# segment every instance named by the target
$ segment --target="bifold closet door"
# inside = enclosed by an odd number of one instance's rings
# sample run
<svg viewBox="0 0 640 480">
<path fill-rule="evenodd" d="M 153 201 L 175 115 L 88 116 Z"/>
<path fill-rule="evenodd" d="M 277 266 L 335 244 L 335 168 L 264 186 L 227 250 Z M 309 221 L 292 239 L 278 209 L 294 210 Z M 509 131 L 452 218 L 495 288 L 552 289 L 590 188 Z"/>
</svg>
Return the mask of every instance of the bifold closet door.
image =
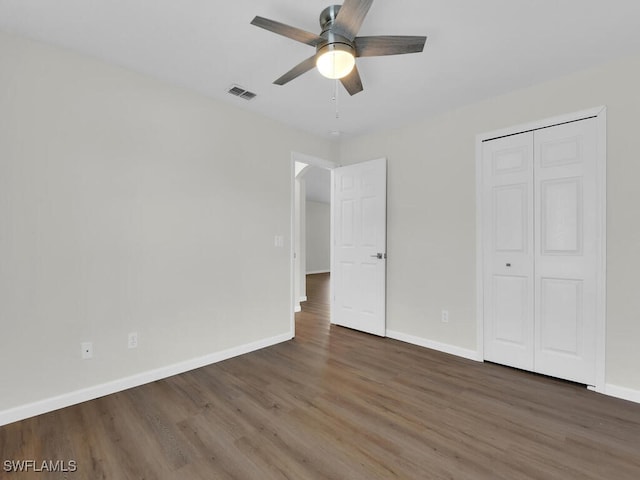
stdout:
<svg viewBox="0 0 640 480">
<path fill-rule="evenodd" d="M 534 367 L 534 293 L 533 196 L 533 133 L 529 132 L 490 141 L 483 143 L 483 224 L 484 342 L 484 355 L 486 360 L 532 371 Z"/>
<path fill-rule="evenodd" d="M 597 253 L 599 246 L 597 176 L 597 119 L 587 119 L 536 131 L 534 137 L 535 229 L 535 371 L 593 386 L 596 379 L 596 345 Z"/>
<path fill-rule="evenodd" d="M 590 385 L 596 385 L 596 344 L 598 281 L 598 252 L 601 235 L 598 222 L 599 203 L 597 178 L 597 119 L 587 119 L 488 141 L 483 144 L 483 267 L 484 347 L 486 360 Z"/>
</svg>

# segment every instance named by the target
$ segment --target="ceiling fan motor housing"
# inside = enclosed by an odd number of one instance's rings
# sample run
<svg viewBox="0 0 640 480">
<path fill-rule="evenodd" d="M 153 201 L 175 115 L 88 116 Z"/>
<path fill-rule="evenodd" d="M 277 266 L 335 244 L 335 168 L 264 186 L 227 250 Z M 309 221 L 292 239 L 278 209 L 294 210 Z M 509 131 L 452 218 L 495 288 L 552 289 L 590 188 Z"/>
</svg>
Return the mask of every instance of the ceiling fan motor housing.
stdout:
<svg viewBox="0 0 640 480">
<path fill-rule="evenodd" d="M 350 52 L 355 57 L 356 55 L 354 43 L 347 38 L 338 34 L 334 33 L 331 29 L 336 19 L 341 6 L 339 5 L 333 5 L 325 8 L 320 15 L 319 20 L 322 30 L 320 36 L 325 40 L 318 43 L 316 47 L 317 54 L 320 55 L 330 49 L 341 50 Z"/>
</svg>

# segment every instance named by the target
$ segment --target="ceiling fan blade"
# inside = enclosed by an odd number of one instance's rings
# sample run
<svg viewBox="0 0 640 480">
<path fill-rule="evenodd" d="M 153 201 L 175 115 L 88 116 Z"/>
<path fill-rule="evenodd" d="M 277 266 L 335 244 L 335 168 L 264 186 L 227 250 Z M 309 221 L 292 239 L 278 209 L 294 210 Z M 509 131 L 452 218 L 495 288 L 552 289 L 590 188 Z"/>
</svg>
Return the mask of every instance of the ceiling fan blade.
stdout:
<svg viewBox="0 0 640 480">
<path fill-rule="evenodd" d="M 256 16 L 251 22 L 251 24 L 272 32 L 314 47 L 323 40 L 320 36 L 304 30 L 262 17 Z"/>
<path fill-rule="evenodd" d="M 345 0 L 339 11 L 334 24 L 332 28 L 333 32 L 352 40 L 355 38 L 374 0 Z"/>
<path fill-rule="evenodd" d="M 351 96 L 363 91 L 363 87 L 362 82 L 356 65 L 354 67 L 350 74 L 340 80 L 342 84 Z"/>
<path fill-rule="evenodd" d="M 427 36 L 371 36 L 369 37 L 359 37 L 355 38 L 356 57 L 364 57 L 418 53 L 423 51 Z"/>
<path fill-rule="evenodd" d="M 299 64 L 279 78 L 272 83 L 279 85 L 283 85 L 312 69 L 316 66 L 316 55 L 313 55 Z"/>
</svg>

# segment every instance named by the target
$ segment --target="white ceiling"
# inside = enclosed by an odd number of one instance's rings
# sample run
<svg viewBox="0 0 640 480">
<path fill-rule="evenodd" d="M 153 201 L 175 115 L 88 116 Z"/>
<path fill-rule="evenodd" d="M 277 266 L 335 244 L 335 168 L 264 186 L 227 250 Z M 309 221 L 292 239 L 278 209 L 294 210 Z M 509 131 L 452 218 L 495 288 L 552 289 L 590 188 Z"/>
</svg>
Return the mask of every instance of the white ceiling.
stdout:
<svg viewBox="0 0 640 480">
<path fill-rule="evenodd" d="M 309 132 L 329 138 L 334 130 L 347 137 L 395 126 L 617 58 L 640 52 L 640 0 L 375 0 L 359 35 L 428 35 L 425 51 L 421 54 L 357 59 L 365 90 L 352 98 L 340 87 L 338 98 L 339 119 L 332 99 L 335 83 L 312 71 L 281 87 L 271 82 L 313 53 L 313 48 L 249 25 L 256 14 L 319 34 L 318 14 L 331 0 L 235 0 L 226 2 L 207 0 L 0 0 L 0 29 L 57 44 L 163 79 L 264 115 Z M 225 93 L 230 84 L 238 84 L 258 94 L 250 103 Z"/>
</svg>

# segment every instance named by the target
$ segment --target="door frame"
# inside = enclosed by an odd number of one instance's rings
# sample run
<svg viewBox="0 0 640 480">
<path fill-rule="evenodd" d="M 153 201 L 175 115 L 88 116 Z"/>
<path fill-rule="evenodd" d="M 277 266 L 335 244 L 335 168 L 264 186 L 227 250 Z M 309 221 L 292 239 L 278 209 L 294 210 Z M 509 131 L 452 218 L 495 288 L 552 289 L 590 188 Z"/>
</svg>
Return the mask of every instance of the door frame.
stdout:
<svg viewBox="0 0 640 480">
<path fill-rule="evenodd" d="M 484 268 L 483 255 L 484 250 L 483 239 L 483 201 L 482 148 L 483 142 L 503 137 L 591 118 L 597 119 L 597 164 L 598 228 L 600 235 L 598 253 L 596 327 L 597 331 L 596 352 L 596 385 L 588 388 L 603 394 L 606 388 L 606 235 L 606 198 L 607 120 L 607 109 L 605 105 L 592 108 L 523 124 L 476 135 L 476 295 L 476 316 L 477 322 L 476 347 L 479 360 L 484 361 Z"/>
<path fill-rule="evenodd" d="M 298 302 L 295 296 L 296 287 L 295 286 L 295 262 L 296 228 L 295 191 L 296 174 L 295 167 L 296 162 L 304 163 L 310 166 L 331 170 L 341 165 L 332 161 L 294 151 L 292 151 L 290 161 L 290 250 L 289 254 L 290 266 L 290 280 L 289 284 L 290 296 L 290 332 L 291 338 L 295 337 L 295 312 Z M 331 257 L 333 253 L 333 243 L 330 246 Z"/>
</svg>

